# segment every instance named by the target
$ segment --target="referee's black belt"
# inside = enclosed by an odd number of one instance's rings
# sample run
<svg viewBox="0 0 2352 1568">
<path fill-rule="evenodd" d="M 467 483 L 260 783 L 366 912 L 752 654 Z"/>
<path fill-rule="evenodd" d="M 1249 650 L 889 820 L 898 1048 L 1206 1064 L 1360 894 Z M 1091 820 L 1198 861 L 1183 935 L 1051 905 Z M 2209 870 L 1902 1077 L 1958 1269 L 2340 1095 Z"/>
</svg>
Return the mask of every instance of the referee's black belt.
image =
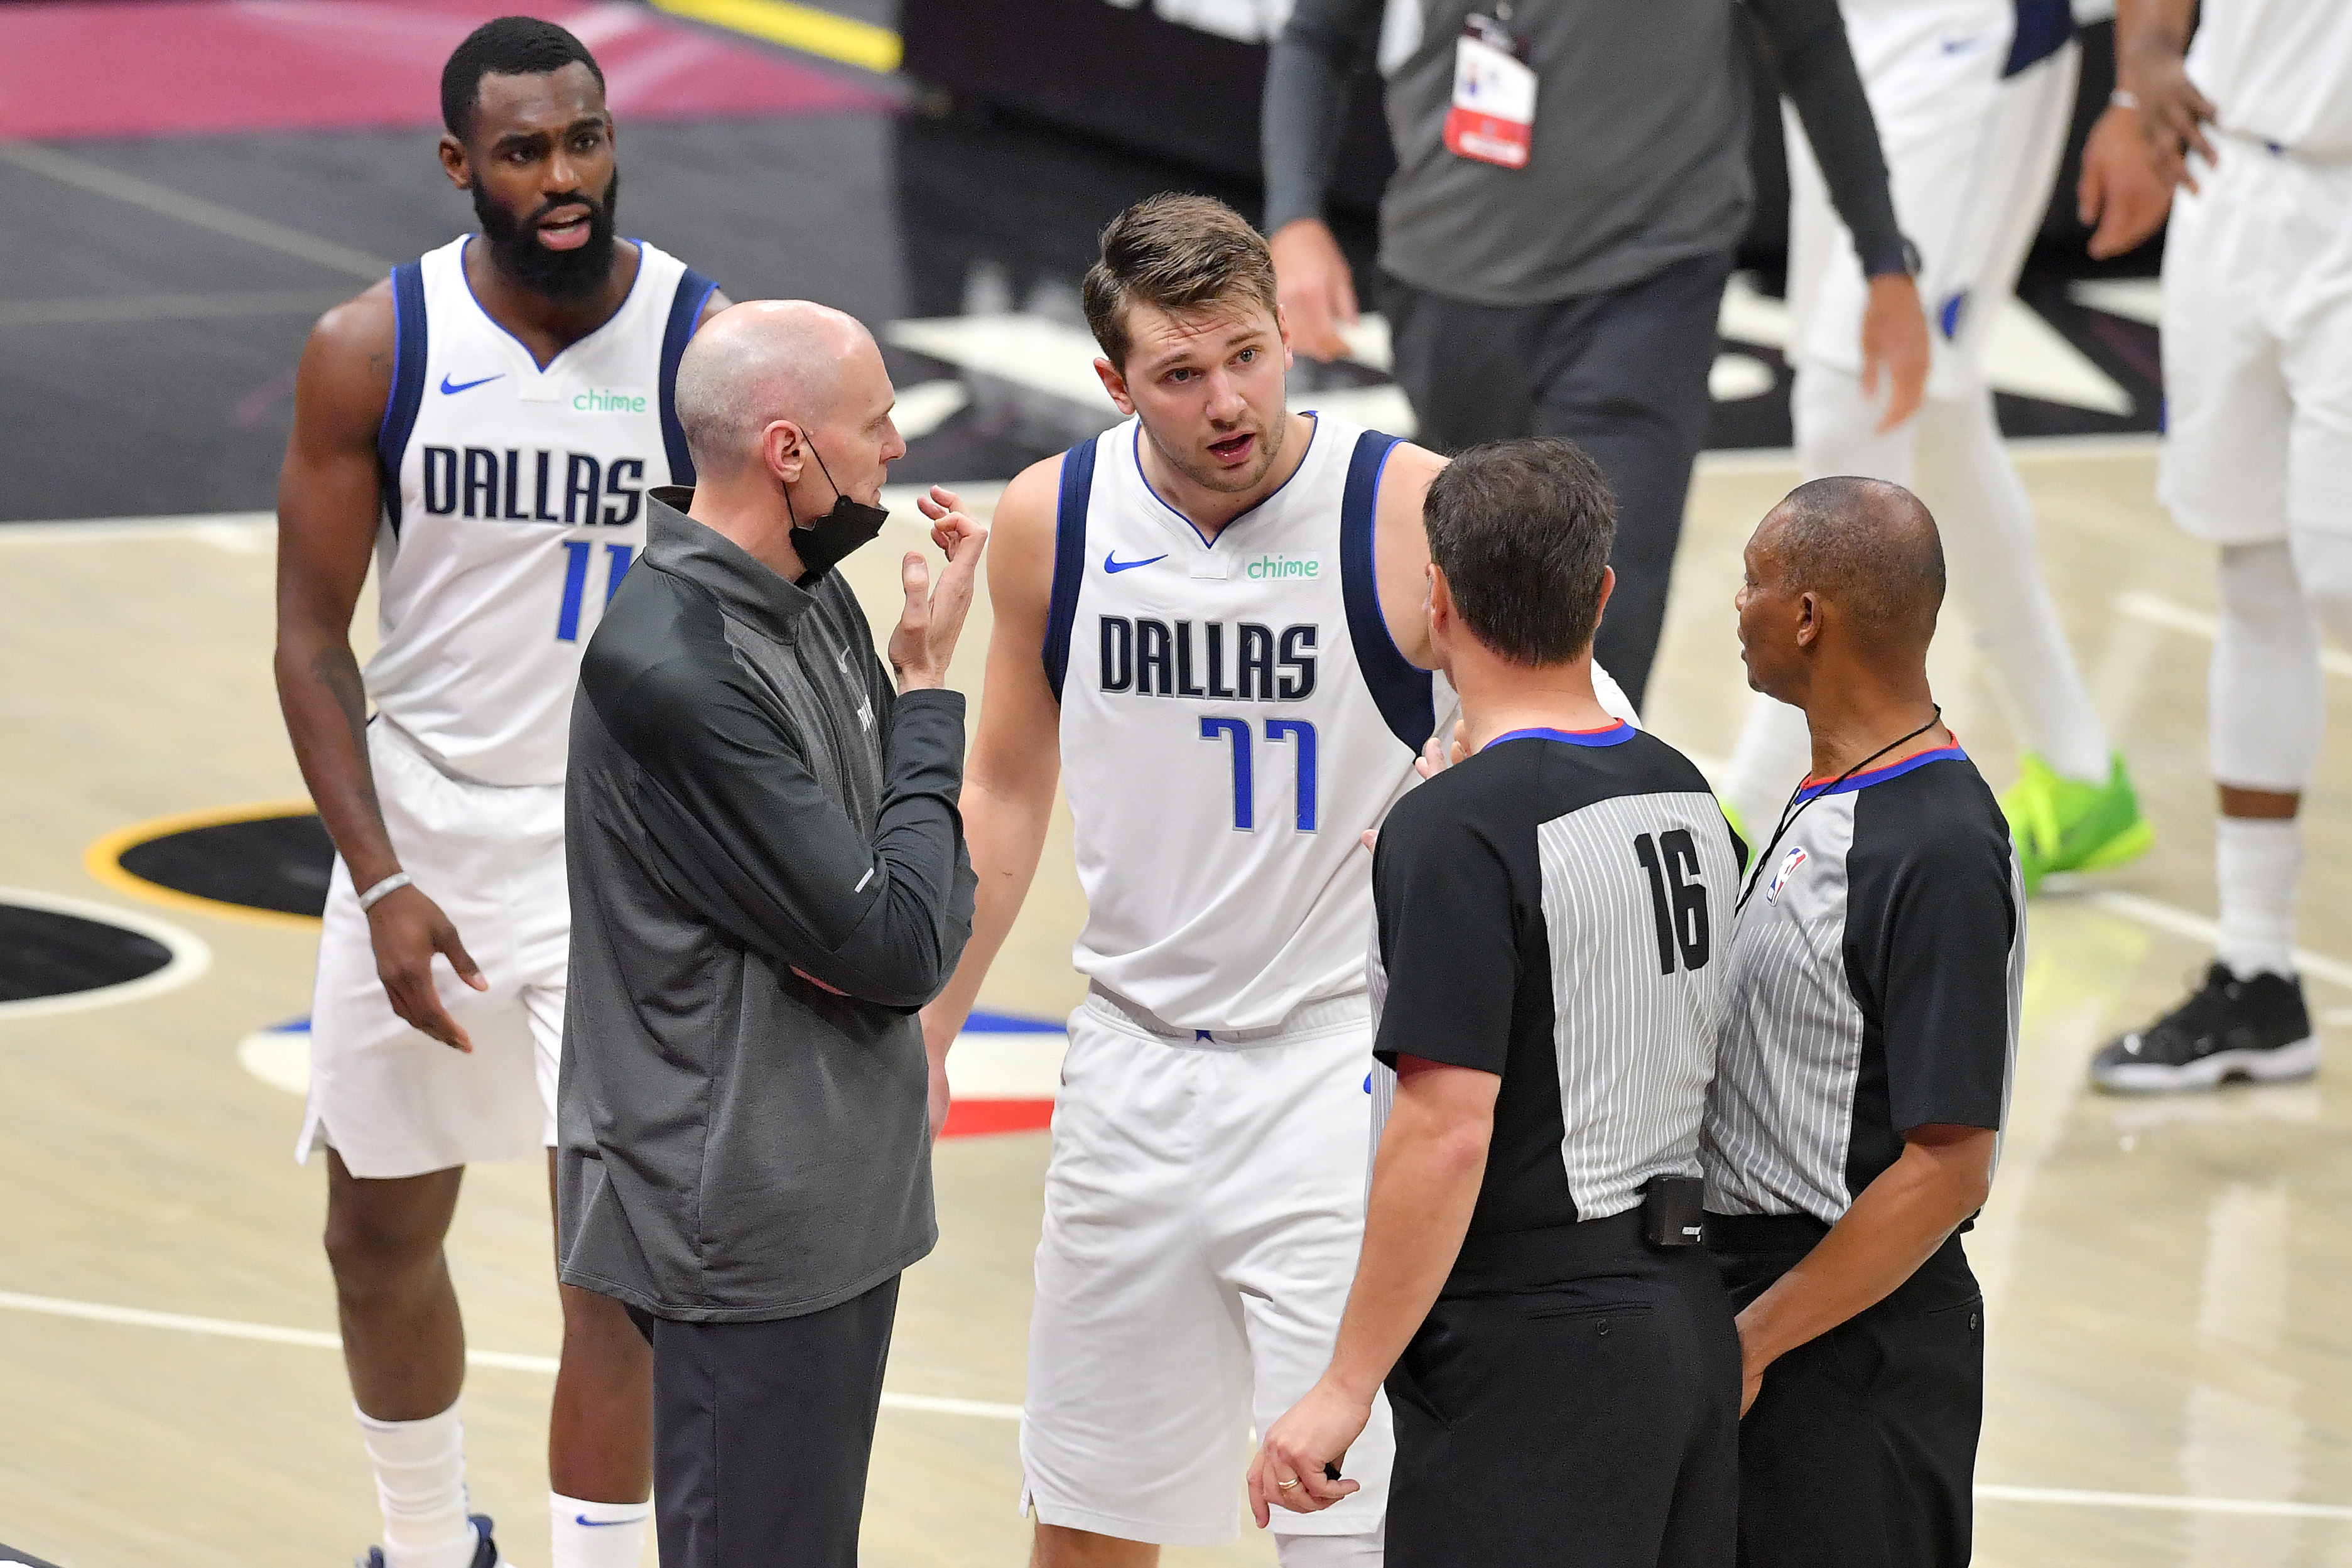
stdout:
<svg viewBox="0 0 2352 1568">
<path fill-rule="evenodd" d="M 1638 1207 L 1607 1218 L 1538 1229 L 1483 1234 L 1466 1238 L 1444 1288 L 1447 1295 L 1524 1288 L 1534 1282 L 1559 1281 L 1623 1270 L 1627 1266 L 1654 1261 L 1663 1255 L 1643 1241 L 1642 1210 Z M 1703 1257 L 1703 1249 L 1686 1249 Z"/>
<path fill-rule="evenodd" d="M 1730 1216 L 1708 1212 L 1706 1221 L 1709 1247 L 1747 1252 L 1804 1254 L 1828 1234 L 1829 1225 L 1809 1214 Z"/>
</svg>

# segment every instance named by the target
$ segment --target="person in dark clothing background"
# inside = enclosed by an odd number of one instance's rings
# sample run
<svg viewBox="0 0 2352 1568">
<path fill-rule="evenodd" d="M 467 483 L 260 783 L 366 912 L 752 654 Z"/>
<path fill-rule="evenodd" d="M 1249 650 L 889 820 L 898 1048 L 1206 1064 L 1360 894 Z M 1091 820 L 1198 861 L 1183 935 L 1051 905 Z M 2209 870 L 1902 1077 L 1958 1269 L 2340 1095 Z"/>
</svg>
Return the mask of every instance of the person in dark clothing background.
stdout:
<svg viewBox="0 0 2352 1568">
<path fill-rule="evenodd" d="M 722 312 L 691 342 L 678 369 L 677 407 L 698 486 L 652 492 L 646 555 L 616 593 L 584 658 L 565 791 L 573 975 L 559 1096 L 559 1228 L 563 1281 L 624 1301 L 654 1349 L 656 1516 L 665 1568 L 851 1568 L 899 1274 L 936 1242 L 929 1149 L 944 1113 L 915 1014 L 952 975 L 970 930 L 974 885 L 957 808 L 963 751 L 963 697 L 942 688 L 987 536 L 942 489 L 919 503 L 949 559 L 935 592 L 919 554 L 902 563 L 906 604 L 882 666 L 862 611 L 833 563 L 876 535 L 886 465 L 906 451 L 890 418 L 894 394 L 875 342 L 850 317 L 803 302 L 756 302 Z"/>
<path fill-rule="evenodd" d="M 1692 467 L 1707 431 L 1719 300 L 1753 203 L 1747 155 L 1752 94 L 1733 0 L 1470 5 L 1469 0 L 1300 0 L 1272 52 L 1264 100 L 1265 220 L 1295 347 L 1316 359 L 1341 358 L 1358 306 L 1349 267 L 1322 216 L 1354 69 L 1377 55 L 1398 166 L 1382 201 L 1381 256 L 1396 375 L 1413 404 L 1423 445 L 1449 454 L 1476 443 L 1534 434 L 1570 437 L 1597 461 L 1617 499 L 1616 591 L 1594 653 L 1640 706 L 1656 648 Z M 1928 329 L 1913 277 L 1916 257 L 1897 228 L 1878 137 L 1834 0 L 1745 0 L 1762 27 L 1871 283 L 1863 332 L 1863 379 L 1892 429 L 1917 408 L 1929 362 Z"/>
</svg>

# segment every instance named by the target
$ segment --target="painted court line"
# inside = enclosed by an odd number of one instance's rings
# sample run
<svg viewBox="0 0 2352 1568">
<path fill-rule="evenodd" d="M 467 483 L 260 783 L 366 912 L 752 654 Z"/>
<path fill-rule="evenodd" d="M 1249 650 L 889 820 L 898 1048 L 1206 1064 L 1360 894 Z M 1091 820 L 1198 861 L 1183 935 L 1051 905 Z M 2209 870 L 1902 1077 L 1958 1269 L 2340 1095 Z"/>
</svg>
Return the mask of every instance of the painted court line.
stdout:
<svg viewBox="0 0 2352 1568">
<path fill-rule="evenodd" d="M 363 252 L 43 146 L 26 142 L 0 141 L 0 160 L 68 185 L 104 196 L 356 277 L 373 281 L 389 275 L 389 264 Z"/>
<path fill-rule="evenodd" d="M 341 1350 L 341 1339 L 335 1333 L 153 1311 L 0 1291 L 0 1309 L 68 1319 L 318 1349 Z M 2027 1487 L 1978 1483 L 1975 1493 L 1985 1500 L 2010 1502 L 2352 1521 L 2352 1506 L 2290 1501 Z M 885 1408 L 1009 1421 L 1019 1421 L 1022 1408 L 1015 1404 L 884 1392 L 880 1402 Z M 467 1364 L 488 1368 L 552 1375 L 558 1366 L 554 1356 L 468 1350 Z"/>
<path fill-rule="evenodd" d="M 2097 891 L 2082 895 L 2081 902 L 2166 932 L 2212 946 L 2220 942 L 2219 922 L 2157 900 L 2123 891 Z M 2352 990 L 2352 963 L 2298 948 L 2293 956 L 2301 973 Z"/>
<path fill-rule="evenodd" d="M 341 1352 L 340 1333 L 169 1312 L 0 1291 L 0 1310 L 123 1326 L 148 1328 L 221 1338 Z M 937 1396 L 885 1392 L 880 1397 L 884 1408 L 1017 1421 L 1022 1415 L 1019 1405 Z M 554 1356 L 469 1349 L 466 1358 L 469 1366 L 553 1375 L 559 1364 Z"/>
<path fill-rule="evenodd" d="M 2214 615 L 2181 605 L 2154 594 L 2139 591 L 2128 591 L 2117 595 L 2113 602 L 2118 612 L 2145 622 L 2211 641 L 2218 635 L 2219 621 Z M 2321 653 L 2322 668 L 2330 674 L 2352 679 L 2352 652 L 2326 646 Z"/>
</svg>

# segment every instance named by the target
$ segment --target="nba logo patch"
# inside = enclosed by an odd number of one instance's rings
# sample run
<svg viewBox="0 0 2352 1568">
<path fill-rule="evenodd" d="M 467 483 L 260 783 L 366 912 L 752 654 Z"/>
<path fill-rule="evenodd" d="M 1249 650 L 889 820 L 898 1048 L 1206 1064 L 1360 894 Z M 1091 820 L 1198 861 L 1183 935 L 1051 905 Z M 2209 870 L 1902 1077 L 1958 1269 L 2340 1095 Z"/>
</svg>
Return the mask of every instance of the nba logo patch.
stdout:
<svg viewBox="0 0 2352 1568">
<path fill-rule="evenodd" d="M 1776 904 L 1778 895 L 1796 871 L 1809 858 L 1806 851 L 1801 847 L 1790 850 L 1767 888 L 1768 904 Z"/>
</svg>

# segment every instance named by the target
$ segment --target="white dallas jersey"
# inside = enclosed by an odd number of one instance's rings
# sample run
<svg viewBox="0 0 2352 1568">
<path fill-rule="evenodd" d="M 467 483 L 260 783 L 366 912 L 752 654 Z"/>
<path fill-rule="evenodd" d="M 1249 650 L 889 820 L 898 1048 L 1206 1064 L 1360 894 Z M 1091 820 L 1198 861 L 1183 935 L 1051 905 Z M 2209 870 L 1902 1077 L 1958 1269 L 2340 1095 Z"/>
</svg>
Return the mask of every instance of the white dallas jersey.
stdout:
<svg viewBox="0 0 2352 1568">
<path fill-rule="evenodd" d="M 1412 763 L 1452 698 L 1437 679 L 1408 664 L 1390 639 L 1374 589 L 1374 514 L 1381 470 L 1396 440 L 1324 415 L 1318 416 L 1301 465 L 1285 485 L 1209 541 L 1152 490 L 1140 467 L 1140 423 L 1131 418 L 1065 456 L 1045 664 L 1061 706 L 1061 749 L 1088 918 L 1075 950 L 1075 966 L 1102 988 L 1180 1030 L 1271 1029 L 1303 1003 L 1362 990 L 1372 909 L 1369 856 L 1359 840 L 1417 779 Z"/>
<path fill-rule="evenodd" d="M 2216 106 L 2221 129 L 2308 156 L 2334 159 L 2352 156 L 2352 0 L 2205 0 L 2186 63 L 2189 76 Z"/>
<path fill-rule="evenodd" d="M 644 544 L 646 490 L 694 478 L 672 403 L 677 361 L 715 285 L 642 240 L 636 279 L 617 313 L 543 367 L 477 302 L 464 272 L 465 236 L 395 269 L 395 377 L 378 444 L 386 506 L 378 538 L 381 645 L 364 671 L 367 691 L 380 711 L 456 775 L 499 786 L 561 784 L 581 653 L 605 602 Z"/>
</svg>

